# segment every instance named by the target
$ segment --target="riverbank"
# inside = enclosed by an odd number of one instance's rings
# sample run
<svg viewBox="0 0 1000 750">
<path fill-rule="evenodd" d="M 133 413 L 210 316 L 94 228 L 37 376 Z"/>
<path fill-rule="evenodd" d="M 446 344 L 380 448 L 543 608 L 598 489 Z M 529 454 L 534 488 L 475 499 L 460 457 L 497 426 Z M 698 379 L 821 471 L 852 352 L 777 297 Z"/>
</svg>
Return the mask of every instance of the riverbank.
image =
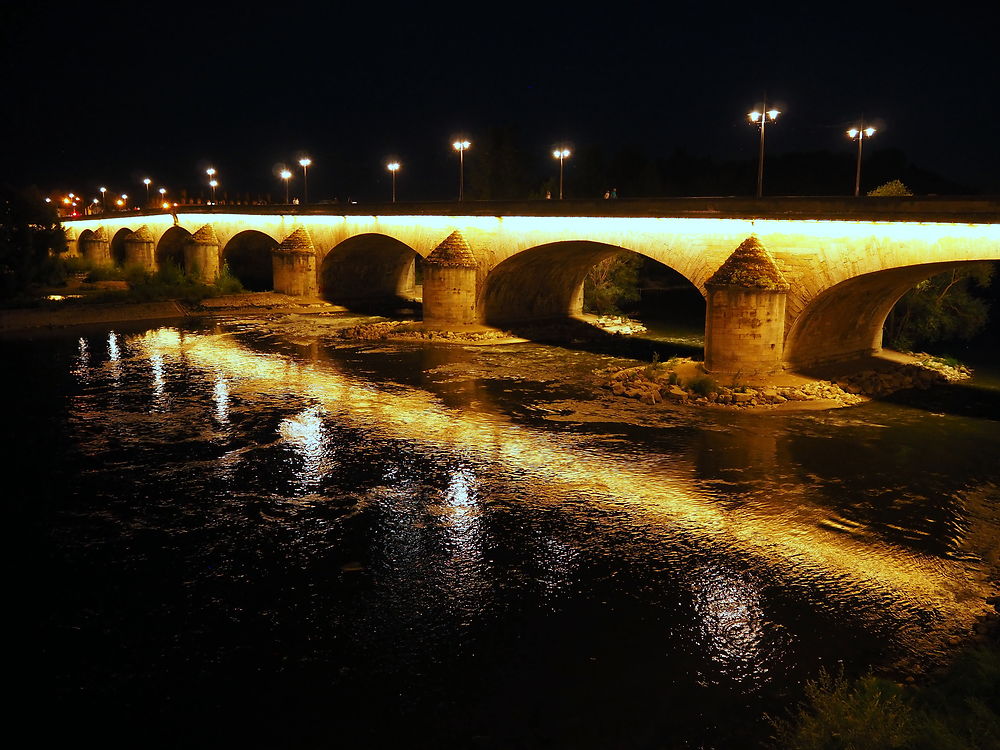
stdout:
<svg viewBox="0 0 1000 750">
<path fill-rule="evenodd" d="M 175 300 L 157 302 L 87 303 L 71 300 L 44 300 L 40 307 L 0 310 L 0 335 L 73 326 L 197 318 L 228 318 L 281 319 L 283 332 L 289 333 L 289 322 L 296 335 L 348 341 L 427 342 L 471 346 L 516 344 L 531 341 L 569 342 L 575 344 L 641 335 L 647 330 L 636 321 L 614 316 L 586 316 L 582 319 L 523 327 L 514 332 L 484 325 L 437 327 L 418 321 L 394 320 L 376 316 L 354 325 L 339 325 L 348 309 L 317 298 L 298 297 L 271 292 L 251 292 L 208 298 L 190 306 Z M 910 355 L 885 350 L 881 355 L 808 373 L 781 372 L 763 375 L 716 375 L 705 371 L 701 361 L 675 357 L 663 362 L 607 368 L 595 373 L 597 386 L 623 398 L 636 400 L 649 406 L 713 408 L 782 411 L 839 408 L 857 405 L 904 389 L 922 389 L 971 377 L 969 369 L 925 354 Z"/>
</svg>

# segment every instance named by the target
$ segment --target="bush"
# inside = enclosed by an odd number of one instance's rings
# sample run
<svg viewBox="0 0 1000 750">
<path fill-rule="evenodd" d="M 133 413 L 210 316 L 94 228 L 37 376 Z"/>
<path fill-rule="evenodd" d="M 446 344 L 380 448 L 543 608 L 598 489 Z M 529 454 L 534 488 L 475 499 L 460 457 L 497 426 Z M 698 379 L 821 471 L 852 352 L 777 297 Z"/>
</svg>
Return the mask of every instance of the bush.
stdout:
<svg viewBox="0 0 1000 750">
<path fill-rule="evenodd" d="M 774 729 L 774 747 L 789 750 L 843 750 L 851 747 L 860 750 L 904 749 L 909 750 L 986 750 L 1000 747 L 1000 649 L 993 645 L 969 649 L 958 657 L 946 671 L 926 687 L 905 689 L 894 683 L 869 675 L 853 681 L 824 672 L 805 686 L 805 701 L 786 719 L 769 719 Z"/>
<path fill-rule="evenodd" d="M 718 392 L 718 385 L 714 379 L 706 375 L 694 377 L 687 385 L 687 388 L 700 396 L 706 397 L 712 393 Z"/>
</svg>

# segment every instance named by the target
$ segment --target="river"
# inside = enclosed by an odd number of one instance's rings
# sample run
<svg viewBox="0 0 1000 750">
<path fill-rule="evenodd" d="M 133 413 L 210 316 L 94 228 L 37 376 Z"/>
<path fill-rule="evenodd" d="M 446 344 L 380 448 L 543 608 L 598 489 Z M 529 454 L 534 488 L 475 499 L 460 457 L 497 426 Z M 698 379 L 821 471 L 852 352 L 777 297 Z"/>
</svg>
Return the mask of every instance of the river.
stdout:
<svg viewBox="0 0 1000 750">
<path fill-rule="evenodd" d="M 41 738 L 148 747 L 186 746 L 567 748 L 750 747 L 769 736 L 766 714 L 781 715 L 801 696 L 802 682 L 825 669 L 855 675 L 870 669 L 903 677 L 940 662 L 965 641 L 995 587 L 1000 530 L 1000 384 L 988 373 L 967 385 L 847 409 L 779 414 L 649 407 L 594 388 L 594 370 L 634 363 L 614 353 L 534 343 L 499 346 L 334 341 L 300 318 L 276 325 L 235 318 L 211 323 L 60 332 L 4 341 L 8 421 L 4 436 L 15 559 L 23 566 L 10 595 L 20 616 L 25 706 Z"/>
</svg>

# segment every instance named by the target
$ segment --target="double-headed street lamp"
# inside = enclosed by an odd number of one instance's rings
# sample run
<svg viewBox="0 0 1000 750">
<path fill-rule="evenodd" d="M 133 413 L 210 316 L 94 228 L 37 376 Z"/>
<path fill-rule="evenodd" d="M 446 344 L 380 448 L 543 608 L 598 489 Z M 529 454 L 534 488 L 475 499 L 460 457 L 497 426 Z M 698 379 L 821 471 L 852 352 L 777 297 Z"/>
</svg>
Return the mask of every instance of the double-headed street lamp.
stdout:
<svg viewBox="0 0 1000 750">
<path fill-rule="evenodd" d="M 214 178 L 218 171 L 214 167 L 210 167 L 206 169 L 206 175 L 208 175 L 210 179 L 209 181 L 209 185 L 212 189 L 212 204 L 214 205 L 216 201 L 216 189 L 218 185 L 218 181 Z"/>
<path fill-rule="evenodd" d="M 471 145 L 470 141 L 464 139 L 462 140 L 458 140 L 453 143 L 453 148 L 459 152 L 460 158 L 460 172 L 459 195 L 459 199 L 460 201 L 464 199 L 464 151 L 468 149 Z"/>
<path fill-rule="evenodd" d="M 285 184 L 285 202 L 286 206 L 289 202 L 289 184 L 288 182 L 292 175 L 292 174 L 287 168 L 283 168 L 279 175 Z"/>
<path fill-rule="evenodd" d="M 308 204 L 308 192 L 307 171 L 312 162 L 309 157 L 302 157 L 298 162 L 303 169 L 304 177 L 304 191 L 303 202 Z"/>
<path fill-rule="evenodd" d="M 571 151 L 567 148 L 558 148 L 553 151 L 553 156 L 559 159 L 560 168 L 559 189 L 559 199 L 562 200 L 564 196 L 563 186 L 564 162 L 565 158 L 570 157 Z"/>
<path fill-rule="evenodd" d="M 862 143 L 865 138 L 871 138 L 877 130 L 872 127 L 862 128 L 852 128 L 846 131 L 848 136 L 853 140 L 857 140 L 858 147 L 857 152 L 857 158 L 855 188 L 854 193 L 855 197 L 859 196 L 860 192 L 861 162 L 862 164 Z"/>
<path fill-rule="evenodd" d="M 400 163 L 397 161 L 392 161 L 387 163 L 386 168 L 390 171 L 392 178 L 392 202 L 396 203 L 396 174 L 400 167 Z"/>
<path fill-rule="evenodd" d="M 760 134 L 759 146 L 758 169 L 756 191 L 756 197 L 760 198 L 762 195 L 762 184 L 764 153 L 765 131 L 768 120 L 774 122 L 780 113 L 778 109 L 766 109 L 766 98 L 761 111 L 753 111 L 748 114 L 750 122 L 759 126 Z"/>
</svg>

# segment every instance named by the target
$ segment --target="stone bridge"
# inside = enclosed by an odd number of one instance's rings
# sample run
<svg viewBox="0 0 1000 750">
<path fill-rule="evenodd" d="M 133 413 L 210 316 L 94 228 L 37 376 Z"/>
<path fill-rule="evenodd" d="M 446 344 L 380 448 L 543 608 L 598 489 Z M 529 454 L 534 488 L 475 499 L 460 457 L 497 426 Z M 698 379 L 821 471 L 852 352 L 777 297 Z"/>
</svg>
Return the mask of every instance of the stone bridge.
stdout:
<svg viewBox="0 0 1000 750">
<path fill-rule="evenodd" d="M 974 262 L 1000 259 L 1000 200 L 985 198 L 833 198 L 713 199 L 426 203 L 175 209 L 176 213 L 128 213 L 63 220 L 70 249 L 97 264 L 136 264 L 152 270 L 169 262 L 206 281 L 214 280 L 224 263 L 248 288 L 319 297 L 345 305 L 414 294 L 416 263 L 422 267 L 424 321 L 429 325 L 489 324 L 501 326 L 580 315 L 584 277 L 593 265 L 626 249 L 652 259 L 683 275 L 706 298 L 706 367 L 711 371 L 752 373 L 804 367 L 880 352 L 883 322 L 894 304 L 909 289 L 930 276 Z"/>
</svg>

